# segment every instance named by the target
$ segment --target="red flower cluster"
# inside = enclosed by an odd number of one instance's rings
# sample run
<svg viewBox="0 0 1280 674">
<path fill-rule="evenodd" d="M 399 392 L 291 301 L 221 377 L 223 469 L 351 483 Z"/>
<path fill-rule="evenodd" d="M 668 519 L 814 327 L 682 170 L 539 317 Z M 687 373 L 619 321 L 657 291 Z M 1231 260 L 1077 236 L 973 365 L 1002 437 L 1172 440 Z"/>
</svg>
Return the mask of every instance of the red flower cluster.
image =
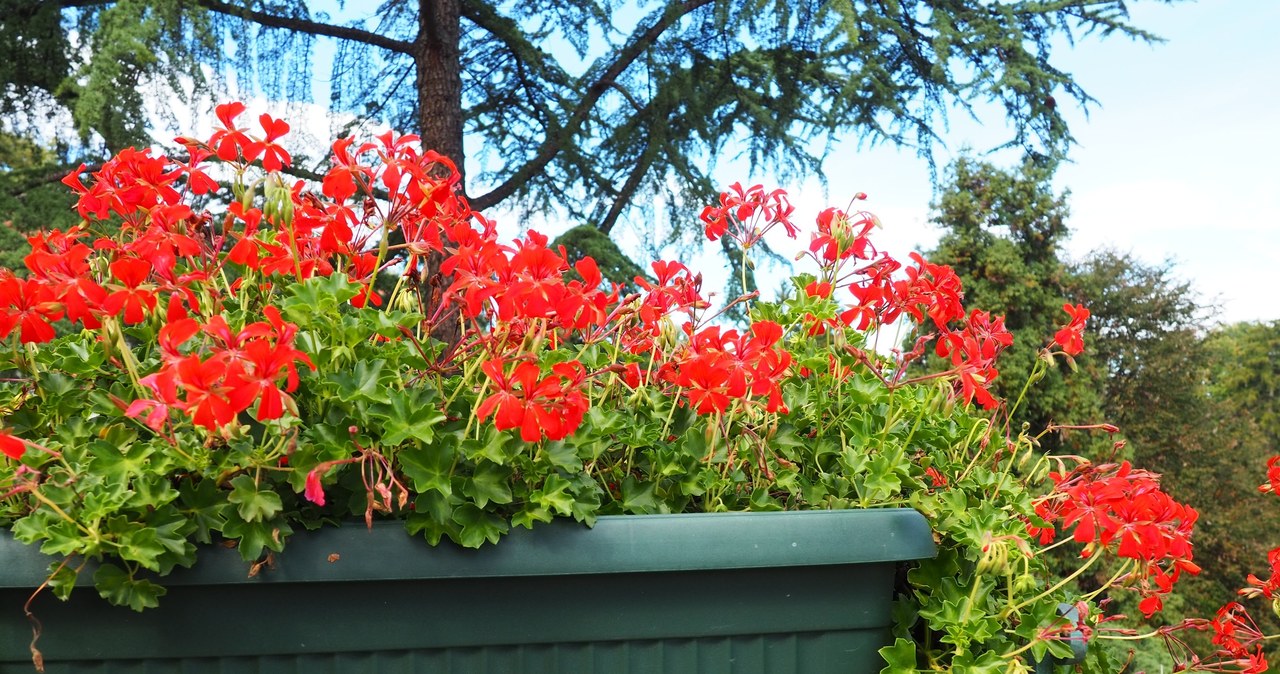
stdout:
<svg viewBox="0 0 1280 674">
<path fill-rule="evenodd" d="M 869 231 L 879 223 L 873 214 L 863 211 L 857 212 L 851 217 L 842 210 L 834 208 L 829 208 L 820 212 L 816 220 L 817 232 L 810 238 L 809 251 L 814 257 L 824 263 L 829 264 L 852 257 L 857 259 L 866 260 L 875 256 L 875 250 L 868 237 Z M 865 198 L 865 194 L 859 193 L 858 198 Z"/>
<path fill-rule="evenodd" d="M 604 324 L 609 306 L 616 298 L 600 290 L 603 279 L 595 262 L 590 258 L 581 259 L 571 268 L 565 258 L 565 250 L 554 251 L 547 247 L 547 237 L 532 231 L 514 247 L 499 245 L 492 227 L 476 233 L 468 228 L 464 231 L 455 231 L 458 244 L 453 255 L 442 265 L 442 273 L 453 274 L 456 279 L 449 290 L 462 298 L 464 316 L 475 319 L 486 311 L 503 325 L 526 324 L 530 321 L 545 320 L 556 327 L 567 330 L 588 331 Z M 566 276 L 572 269 L 579 278 Z"/>
<path fill-rule="evenodd" d="M 1222 651 L 1217 655 L 1231 659 L 1220 664 L 1233 666 L 1230 670 L 1244 674 L 1258 674 L 1268 671 L 1268 665 L 1262 648 L 1264 636 L 1245 608 L 1238 603 L 1232 602 L 1222 606 L 1210 623 L 1213 633 L 1212 642 L 1220 647 Z"/>
<path fill-rule="evenodd" d="M 0 276 L 0 338 L 19 328 L 19 340 L 30 343 L 49 341 L 56 335 L 51 324 L 64 316 L 88 329 L 98 329 L 106 317 L 113 317 L 128 325 L 146 322 L 164 304 L 167 319 L 176 321 L 191 312 L 201 313 L 194 285 L 216 272 L 222 239 L 211 227 L 207 214 L 196 215 L 184 201 L 184 194 L 200 195 L 218 190 L 217 183 L 204 172 L 200 163 L 214 155 L 231 160 L 251 161 L 260 156 L 269 169 L 288 165 L 288 155 L 274 144 L 289 126 L 263 114 L 264 137 L 258 138 L 235 126 L 235 118 L 245 107 L 237 103 L 218 107 L 218 116 L 223 124 L 206 143 L 182 138 L 191 156 L 187 163 L 176 162 L 147 150 L 125 149 L 103 164 L 86 186 L 83 164 L 63 180 L 78 195 L 77 210 L 88 222 L 119 219 L 117 237 L 95 239 L 92 246 L 80 241 L 88 232 L 84 227 L 32 236 L 32 251 L 24 261 L 31 274 L 26 280 Z M 264 241 L 237 244 L 229 261 L 272 272 L 332 273 L 332 266 L 320 252 L 303 235 L 290 231 L 292 246 Z M 298 225 L 326 218 L 299 197 L 295 186 L 288 211 L 299 211 L 302 217 L 293 219 Z M 230 211 L 248 225 L 244 239 L 251 237 L 263 215 L 256 209 L 245 210 L 237 202 Z M 109 252 L 111 258 L 105 274 L 90 268 L 89 259 L 94 250 Z"/>
<path fill-rule="evenodd" d="M 263 310 L 269 321 L 254 323 L 234 332 L 220 315 L 202 325 L 190 318 L 164 325 L 159 336 L 163 362 L 160 370 L 140 380 L 155 393 L 155 398 L 135 401 L 125 411 L 131 417 L 145 416 L 146 425 L 156 430 L 162 429 L 172 408 L 188 413 L 195 424 L 213 431 L 233 423 L 239 413 L 258 403 L 256 417 L 261 421 L 280 418 L 292 402 L 288 394 L 295 390 L 298 384 L 297 361 L 312 366 L 308 356 L 294 347 L 297 326 L 283 321 L 276 308 L 269 306 Z M 198 351 L 184 354 L 180 348 L 199 333 L 204 333 L 207 343 L 204 357 Z M 286 379 L 284 391 L 279 386 L 280 378 Z"/>
<path fill-rule="evenodd" d="M 586 374 L 582 364 L 576 360 L 553 365 L 551 374 L 544 377 L 539 366 L 530 362 L 518 362 L 508 375 L 504 364 L 499 358 L 482 363 L 482 368 L 496 392 L 481 402 L 476 411 L 479 418 L 484 420 L 493 415 L 497 430 L 520 429 L 522 439 L 528 442 L 537 442 L 544 437 L 553 440 L 563 440 L 580 425 L 589 405 L 582 389 Z"/>
<path fill-rule="evenodd" d="M 969 316 L 963 329 L 956 331 L 944 330 L 937 343 L 936 352 L 939 357 L 949 358 L 957 375 L 963 399 L 967 401 L 974 399 L 985 408 L 994 408 L 999 402 L 987 391 L 990 384 L 998 375 L 995 363 L 1001 352 L 1013 344 L 1013 337 L 1004 326 L 1004 318 L 1000 316 L 993 317 L 987 312 L 974 309 Z"/>
<path fill-rule="evenodd" d="M 642 277 L 636 277 L 635 282 L 644 292 L 635 313 L 638 324 L 624 329 L 620 336 L 622 346 L 629 353 L 639 355 L 661 350 L 655 340 L 663 334 L 664 326 L 670 325 L 671 317 L 677 314 L 691 315 L 696 311 L 707 308 L 710 304 L 701 294 L 702 276 L 692 275 L 684 265 L 678 262 L 654 261 L 651 265 L 656 281 L 652 282 Z"/>
<path fill-rule="evenodd" d="M 1274 548 L 1268 552 L 1268 563 L 1270 567 L 1270 576 L 1265 581 L 1252 574 L 1248 574 L 1247 581 L 1250 586 L 1239 590 L 1239 595 L 1254 598 L 1261 596 L 1276 601 L 1280 592 L 1280 548 Z"/>
<path fill-rule="evenodd" d="M 1114 547 L 1116 556 L 1139 561 L 1141 566 L 1127 579 L 1145 596 L 1139 607 L 1148 618 L 1162 607 L 1161 597 L 1169 592 L 1182 573 L 1198 574 L 1200 567 L 1193 562 L 1191 534 L 1198 515 L 1195 509 L 1175 501 L 1160 489 L 1158 474 L 1133 469 L 1127 461 L 1120 464 L 1093 465 L 1086 463 L 1065 474 L 1050 473 L 1055 486 L 1051 493 L 1036 503 L 1036 512 L 1046 525 L 1028 524 L 1028 532 L 1043 544 L 1051 543 L 1056 535 L 1055 527 L 1072 531 L 1073 540 L 1085 544 L 1081 556 L 1090 557 L 1100 548 Z"/>
<path fill-rule="evenodd" d="M 998 373 L 995 363 L 1000 353 L 1012 344 L 1013 338 L 1004 326 L 1003 318 L 975 310 L 966 317 L 961 280 L 950 266 L 930 263 L 917 253 L 910 254 L 911 264 L 904 269 L 902 263 L 873 247 L 868 238 L 870 230 L 878 224 L 874 216 L 860 211 L 853 218 L 839 209 L 826 209 L 817 218 L 818 232 L 811 241 L 808 254 L 823 270 L 822 280 L 810 283 L 805 292 L 811 297 L 829 298 L 836 288 L 847 288 L 853 298 L 852 304 L 841 309 L 836 320 L 810 317 L 809 335 L 822 334 L 838 325 L 864 331 L 892 324 L 905 314 L 922 326 L 928 321 L 939 333 L 936 351 L 940 357 L 951 359 L 953 369 L 944 376 L 954 376 L 959 395 L 966 403 L 975 400 L 984 407 L 993 408 L 999 403 L 988 391 Z M 923 343 L 909 357 L 917 357 L 923 353 Z M 849 264 L 862 264 L 851 271 L 844 270 Z"/>
<path fill-rule="evenodd" d="M 734 183 L 729 190 L 721 193 L 719 206 L 706 206 L 700 215 L 707 236 L 712 242 L 727 234 L 745 248 L 749 248 L 774 227 L 781 225 L 792 239 L 796 237 L 798 231 L 789 219 L 794 209 L 790 203 L 784 190 L 778 189 L 766 193 L 762 185 L 757 184 L 745 189 L 738 183 Z"/>
<path fill-rule="evenodd" d="M 777 346 L 784 334 L 780 325 L 769 321 L 753 323 L 748 334 L 741 334 L 733 330 L 722 331 L 717 327 L 712 326 L 692 334 L 688 347 L 663 366 L 659 373 L 660 378 L 679 387 L 688 405 L 699 414 L 724 413 L 734 399 L 748 402 L 754 399 L 763 399 L 768 412 L 787 413 L 781 392 L 781 382 L 790 372 L 791 354 Z"/>
<path fill-rule="evenodd" d="M 1264 493 L 1272 493 L 1280 496 L 1280 455 L 1269 457 L 1267 464 L 1267 483 L 1259 486 L 1258 491 Z"/>
</svg>

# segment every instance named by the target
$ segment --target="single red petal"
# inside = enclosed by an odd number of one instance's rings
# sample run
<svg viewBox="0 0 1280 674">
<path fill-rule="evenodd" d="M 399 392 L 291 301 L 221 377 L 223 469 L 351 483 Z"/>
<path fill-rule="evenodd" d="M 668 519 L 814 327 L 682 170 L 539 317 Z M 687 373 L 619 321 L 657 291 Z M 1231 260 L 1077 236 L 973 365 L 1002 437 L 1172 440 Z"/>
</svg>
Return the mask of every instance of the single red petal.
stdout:
<svg viewBox="0 0 1280 674">
<path fill-rule="evenodd" d="M 238 101 L 234 101 L 216 106 L 215 113 L 220 122 L 228 129 L 235 129 L 235 118 L 245 111 L 246 107 L 244 103 Z"/>
<path fill-rule="evenodd" d="M 148 262 L 139 258 L 125 257 L 117 260 L 110 265 L 111 274 L 129 288 L 136 288 L 145 280 L 152 270 L 152 265 Z"/>
<path fill-rule="evenodd" d="M 15 460 L 21 459 L 26 449 L 26 443 L 21 439 L 16 437 L 5 431 L 0 431 L 0 452 L 9 457 Z"/>
<path fill-rule="evenodd" d="M 312 470 L 307 475 L 305 480 L 304 495 L 306 499 L 319 506 L 325 506 L 325 496 L 320 478 L 316 471 Z"/>
</svg>

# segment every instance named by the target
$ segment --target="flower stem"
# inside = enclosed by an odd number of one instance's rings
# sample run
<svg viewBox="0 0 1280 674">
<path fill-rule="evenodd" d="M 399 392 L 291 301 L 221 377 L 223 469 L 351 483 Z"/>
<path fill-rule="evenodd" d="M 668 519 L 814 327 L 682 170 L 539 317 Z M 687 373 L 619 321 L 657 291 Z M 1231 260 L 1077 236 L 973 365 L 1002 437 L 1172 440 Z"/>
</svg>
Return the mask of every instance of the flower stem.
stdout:
<svg viewBox="0 0 1280 674">
<path fill-rule="evenodd" d="M 1102 556 L 1099 551 L 1094 553 L 1082 566 L 1072 573 L 1040 594 L 1030 599 L 1018 603 L 1013 606 L 1007 608 L 1002 614 L 1007 617 L 1017 610 L 1049 596 L 1080 576 L 1087 570 Z"/>
</svg>

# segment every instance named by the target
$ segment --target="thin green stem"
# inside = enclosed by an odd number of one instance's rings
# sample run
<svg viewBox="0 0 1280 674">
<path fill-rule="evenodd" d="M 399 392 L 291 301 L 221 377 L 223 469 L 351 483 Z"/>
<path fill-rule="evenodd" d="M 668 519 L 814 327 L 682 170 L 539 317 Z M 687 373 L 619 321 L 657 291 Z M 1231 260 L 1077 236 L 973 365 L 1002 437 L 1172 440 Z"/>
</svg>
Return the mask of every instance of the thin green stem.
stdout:
<svg viewBox="0 0 1280 674">
<path fill-rule="evenodd" d="M 1014 612 L 1044 598 L 1048 597 L 1066 585 L 1079 577 L 1093 565 L 1097 560 L 1103 556 L 1100 551 L 1096 551 L 1083 565 L 1071 574 L 1067 576 L 1043 592 L 1034 597 L 1007 608 L 1003 613 L 1006 617 Z"/>
</svg>

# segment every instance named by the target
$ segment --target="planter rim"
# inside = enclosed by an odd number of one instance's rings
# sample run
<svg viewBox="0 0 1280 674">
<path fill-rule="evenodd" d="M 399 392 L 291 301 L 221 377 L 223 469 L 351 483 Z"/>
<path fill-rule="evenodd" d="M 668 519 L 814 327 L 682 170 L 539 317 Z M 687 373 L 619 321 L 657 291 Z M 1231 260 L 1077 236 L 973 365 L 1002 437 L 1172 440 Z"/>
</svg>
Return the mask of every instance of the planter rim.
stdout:
<svg viewBox="0 0 1280 674">
<path fill-rule="evenodd" d="M 237 550 L 218 547 L 201 549 L 197 564 L 192 569 L 178 569 L 160 581 L 163 585 L 198 585 L 219 583 L 330 582 L 409 579 L 571 575 L 886 563 L 931 557 L 936 553 L 931 531 L 923 515 L 907 508 L 602 516 L 591 529 L 566 519 L 538 525 L 533 530 L 515 529 L 496 544 L 468 550 L 446 541 L 433 548 L 423 538 L 407 534 L 402 521 L 378 521 L 370 530 L 361 524 L 297 532 L 286 542 L 286 550 L 252 577 Z M 0 531 L 0 588 L 34 588 L 44 581 L 53 558 L 15 540 L 9 531 Z"/>
</svg>

